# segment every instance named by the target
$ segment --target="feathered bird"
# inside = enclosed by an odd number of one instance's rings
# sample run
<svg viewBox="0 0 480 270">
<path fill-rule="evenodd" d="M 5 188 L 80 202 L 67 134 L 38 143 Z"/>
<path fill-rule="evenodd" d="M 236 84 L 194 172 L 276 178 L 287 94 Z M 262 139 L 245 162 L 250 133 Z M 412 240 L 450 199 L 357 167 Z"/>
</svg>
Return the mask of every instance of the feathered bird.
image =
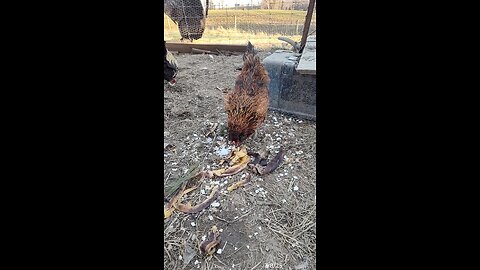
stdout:
<svg viewBox="0 0 480 270">
<path fill-rule="evenodd" d="M 224 106 L 227 113 L 228 121 L 228 134 L 229 140 L 233 142 L 237 146 L 253 134 L 256 130 L 265 120 L 269 104 L 268 87 L 270 80 L 267 71 L 256 54 L 252 44 L 248 41 L 247 50 L 243 57 L 244 63 L 240 73 L 237 77 L 234 90 L 227 94 Z"/>
<path fill-rule="evenodd" d="M 171 52 L 167 50 L 166 43 L 164 40 L 164 80 L 166 80 L 170 85 L 174 85 L 176 82 L 176 76 L 178 72 L 178 67 L 176 59 L 173 56 Z"/>
<path fill-rule="evenodd" d="M 191 41 L 200 39 L 202 36 L 205 29 L 206 18 L 208 11 L 208 0 L 206 7 L 203 7 L 201 0 L 164 0 L 164 11 L 167 16 L 176 24 L 177 24 L 182 38 L 180 39 L 182 40 L 186 39 Z"/>
</svg>

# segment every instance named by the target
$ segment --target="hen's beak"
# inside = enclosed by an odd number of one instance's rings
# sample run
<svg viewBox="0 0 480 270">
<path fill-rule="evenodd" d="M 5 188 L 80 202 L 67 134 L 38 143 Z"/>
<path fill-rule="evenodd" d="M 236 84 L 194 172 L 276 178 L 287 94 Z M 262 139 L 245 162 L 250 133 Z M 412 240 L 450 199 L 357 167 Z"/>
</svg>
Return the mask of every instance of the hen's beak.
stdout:
<svg viewBox="0 0 480 270">
<path fill-rule="evenodd" d="M 170 86 L 172 86 L 176 84 L 176 79 L 175 78 L 173 79 L 172 80 L 168 82 Z"/>
</svg>

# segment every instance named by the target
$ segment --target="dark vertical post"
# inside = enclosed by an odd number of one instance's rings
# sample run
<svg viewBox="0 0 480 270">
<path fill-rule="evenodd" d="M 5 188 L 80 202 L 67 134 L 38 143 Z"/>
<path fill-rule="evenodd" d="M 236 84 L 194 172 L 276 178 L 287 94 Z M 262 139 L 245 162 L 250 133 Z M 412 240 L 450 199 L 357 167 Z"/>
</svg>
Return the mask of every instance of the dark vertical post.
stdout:
<svg viewBox="0 0 480 270">
<path fill-rule="evenodd" d="M 307 40 L 309 29 L 311 22 L 313 14 L 313 12 L 315 4 L 315 0 L 310 0 L 308 8 L 304 26 L 303 33 L 301 41 L 301 47 L 300 52 L 302 52 Z"/>
</svg>

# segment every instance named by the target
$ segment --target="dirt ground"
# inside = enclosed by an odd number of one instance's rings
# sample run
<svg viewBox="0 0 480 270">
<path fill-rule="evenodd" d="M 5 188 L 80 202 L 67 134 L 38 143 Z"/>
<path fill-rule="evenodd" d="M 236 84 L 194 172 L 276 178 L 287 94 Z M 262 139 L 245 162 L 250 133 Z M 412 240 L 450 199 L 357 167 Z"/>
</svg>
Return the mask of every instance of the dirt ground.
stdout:
<svg viewBox="0 0 480 270">
<path fill-rule="evenodd" d="M 183 203 L 190 202 L 195 205 L 207 198 L 214 186 L 220 186 L 221 194 L 213 204 L 195 215 L 176 211 L 164 221 L 164 269 L 316 269 L 316 136 L 316 123 L 269 111 L 266 121 L 259 129 L 256 139 L 249 139 L 244 143 L 250 151 L 270 150 L 270 160 L 282 146 L 285 153 L 284 162 L 271 174 L 259 176 L 249 168 L 234 176 L 210 179 L 206 178 L 201 179 L 198 188 L 183 197 Z M 176 86 L 164 85 L 164 183 L 168 185 L 186 173 L 191 166 L 199 164 L 205 170 L 220 168 L 219 162 L 222 158 L 220 151 L 227 146 L 226 129 L 226 114 L 223 108 L 224 89 L 232 88 L 236 77 L 240 73 L 235 69 L 242 66 L 242 56 L 222 56 L 175 54 L 180 68 Z M 211 256 L 202 255 L 198 247 L 214 224 L 220 230 L 221 242 L 218 247 L 222 249 Z M 226 191 L 227 187 L 243 178 L 247 174 L 251 174 L 251 182 L 231 192 Z M 269 52 L 259 52 L 262 60 Z M 215 131 L 209 133 L 217 123 Z"/>
</svg>

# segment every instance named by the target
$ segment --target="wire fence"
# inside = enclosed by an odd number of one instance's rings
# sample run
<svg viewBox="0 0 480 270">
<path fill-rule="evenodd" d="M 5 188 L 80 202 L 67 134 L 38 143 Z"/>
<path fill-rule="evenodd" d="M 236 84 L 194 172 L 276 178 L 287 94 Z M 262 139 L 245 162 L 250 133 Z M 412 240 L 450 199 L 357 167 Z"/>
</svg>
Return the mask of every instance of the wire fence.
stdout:
<svg viewBox="0 0 480 270">
<path fill-rule="evenodd" d="M 247 39 L 265 45 L 279 42 L 276 38 L 283 36 L 299 41 L 302 35 L 308 8 L 309 0 L 201 0 L 206 14 L 204 35 L 196 42 L 201 43 L 242 43 Z M 178 27 L 169 17 L 164 15 L 165 36 L 166 40 L 176 41 L 180 39 Z M 316 8 L 315 6 L 308 33 L 315 34 L 317 29 L 316 18 Z"/>
</svg>

